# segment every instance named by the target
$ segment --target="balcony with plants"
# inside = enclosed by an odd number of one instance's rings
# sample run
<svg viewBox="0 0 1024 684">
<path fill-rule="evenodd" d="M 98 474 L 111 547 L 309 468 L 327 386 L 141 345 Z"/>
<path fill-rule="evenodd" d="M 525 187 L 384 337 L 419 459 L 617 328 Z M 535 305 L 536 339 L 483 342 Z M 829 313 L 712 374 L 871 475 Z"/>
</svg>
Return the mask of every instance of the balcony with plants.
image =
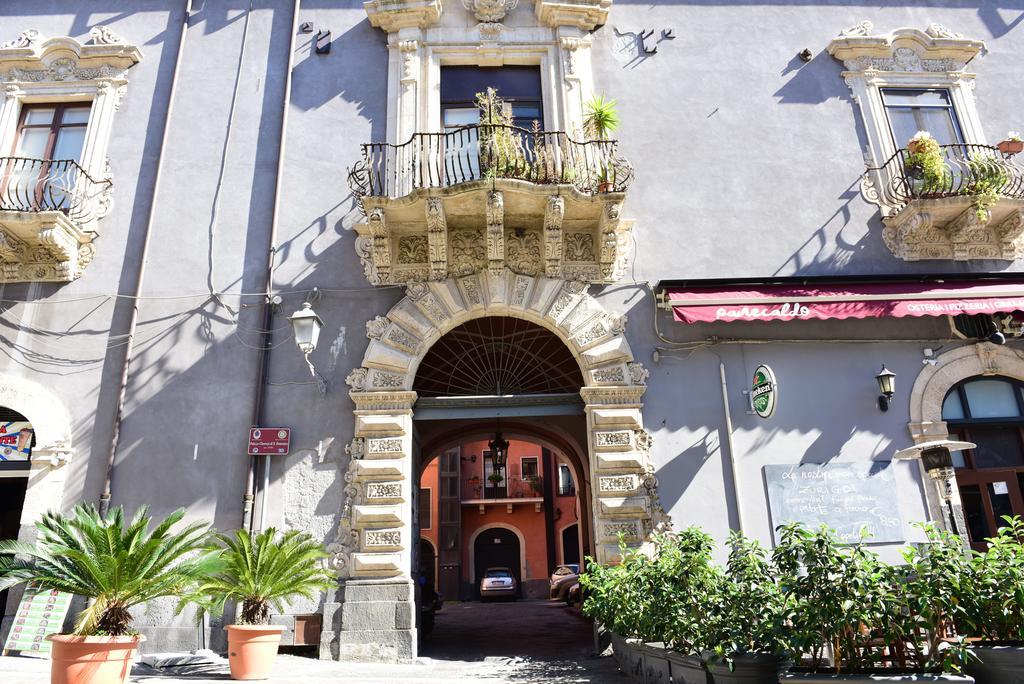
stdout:
<svg viewBox="0 0 1024 684">
<path fill-rule="evenodd" d="M 357 227 L 357 249 L 370 282 L 380 285 L 442 279 L 473 274 L 487 269 L 497 276 L 507 268 L 515 273 L 610 283 L 622 276 L 621 255 L 631 224 L 618 216 L 633 176 L 632 166 L 619 154 L 617 141 L 609 136 L 619 126 L 614 102 L 597 96 L 589 102 L 580 137 L 561 131 L 544 131 L 536 121 L 530 129 L 514 125 L 511 110 L 492 89 L 477 95 L 481 122 L 441 132 L 417 133 L 401 144 L 371 143 L 363 145 L 361 157 L 349 171 L 348 184 L 368 221 Z"/>
<path fill-rule="evenodd" d="M 39 159 L 23 157 L 0 157 L 0 282 L 39 281 L 65 282 L 77 279 L 94 256 L 95 222 L 110 209 L 112 181 L 94 178 L 73 159 Z"/>
<path fill-rule="evenodd" d="M 1024 257 L 1024 169 L 1013 157 L 1024 148 L 1024 142 L 1014 132 L 996 146 L 969 144 L 940 145 L 929 133 L 921 131 L 879 167 L 869 167 L 865 173 L 862 188 L 866 197 L 882 208 L 883 239 L 893 253 L 904 260 L 943 259 L 961 260 L 980 259 L 1013 260 Z"/>
</svg>

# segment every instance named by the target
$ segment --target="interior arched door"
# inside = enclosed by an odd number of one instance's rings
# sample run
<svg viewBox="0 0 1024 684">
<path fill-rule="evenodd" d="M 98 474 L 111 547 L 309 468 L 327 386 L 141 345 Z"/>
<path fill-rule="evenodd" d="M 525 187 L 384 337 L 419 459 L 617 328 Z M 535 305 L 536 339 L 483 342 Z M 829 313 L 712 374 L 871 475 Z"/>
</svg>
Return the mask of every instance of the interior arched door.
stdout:
<svg viewBox="0 0 1024 684">
<path fill-rule="evenodd" d="M 506 567 L 510 569 L 520 587 L 522 586 L 521 567 L 521 551 L 518 537 L 513 531 L 502 528 L 491 528 L 479 533 L 474 543 L 474 564 L 476 576 L 474 580 L 477 588 L 484 572 L 489 568 L 496 567 Z"/>
</svg>

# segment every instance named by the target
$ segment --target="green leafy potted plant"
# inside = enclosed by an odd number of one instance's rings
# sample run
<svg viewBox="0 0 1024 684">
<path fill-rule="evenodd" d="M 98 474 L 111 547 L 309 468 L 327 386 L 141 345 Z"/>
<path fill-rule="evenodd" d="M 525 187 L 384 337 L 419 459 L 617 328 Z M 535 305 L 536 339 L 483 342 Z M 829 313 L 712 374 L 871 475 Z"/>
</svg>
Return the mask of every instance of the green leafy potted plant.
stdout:
<svg viewBox="0 0 1024 684">
<path fill-rule="evenodd" d="M 719 594 L 724 577 L 712 561 L 713 541 L 710 536 L 699 528 L 692 527 L 670 536 L 661 545 L 658 561 L 658 571 L 667 590 L 661 609 L 667 617 L 663 639 L 668 649 L 667 655 L 674 684 L 707 684 L 709 677 L 705 660 L 712 647 L 708 626 L 707 599 Z"/>
<path fill-rule="evenodd" d="M 0 590 L 25 582 L 89 599 L 89 604 L 78 616 L 73 634 L 52 634 L 51 681 L 61 684 L 119 684 L 127 681 L 137 648 L 143 637 L 133 629 L 129 608 L 158 598 L 186 594 L 203 577 L 219 567 L 219 553 L 206 548 L 208 524 L 196 522 L 171 531 L 185 514 L 180 508 L 151 528 L 152 519 L 143 505 L 129 521 L 122 507 L 113 508 L 104 519 L 92 505 L 80 504 L 68 515 L 48 511 L 36 525 L 39 536 L 35 545 L 11 541 L 0 542 Z"/>
<path fill-rule="evenodd" d="M 617 101 L 607 99 L 602 95 L 594 94 L 592 98 L 585 103 L 584 108 L 583 130 L 588 140 L 605 141 L 610 140 L 610 134 L 617 130 L 620 122 L 617 111 Z M 596 171 L 598 184 L 597 191 L 601 193 L 612 192 L 615 187 L 615 170 L 609 166 L 604 158 L 605 154 L 599 154 L 597 162 L 599 166 Z"/>
<path fill-rule="evenodd" d="M 489 88 L 485 91 L 476 94 L 476 104 L 480 110 L 479 137 L 480 166 L 485 178 L 522 178 L 529 175 L 532 166 L 527 162 L 521 131 L 514 126 L 512 107 L 498 96 L 495 88 Z"/>
<path fill-rule="evenodd" d="M 942 149 L 928 131 L 920 131 L 908 141 L 906 155 L 904 161 L 904 169 L 908 177 L 912 194 L 918 197 L 948 192 L 951 187 L 952 175 L 946 163 Z"/>
<path fill-rule="evenodd" d="M 974 195 L 973 203 L 977 217 L 983 223 L 988 221 L 991 215 L 989 210 L 999 201 L 1000 193 L 1007 184 L 1009 178 L 1005 161 L 999 157 L 981 152 L 976 152 L 971 154 L 970 158 L 967 162 L 968 172 L 968 179 L 964 190 L 964 194 Z"/>
<path fill-rule="evenodd" d="M 1014 131 L 1010 131 L 1005 139 L 997 144 L 999 151 L 1008 156 L 1017 154 L 1024 151 L 1024 142 L 1018 132 Z"/>
<path fill-rule="evenodd" d="M 322 560 L 327 556 L 322 546 L 307 533 L 295 530 L 278 533 L 275 528 L 269 528 L 253 537 L 241 529 L 231 534 L 216 534 L 214 550 L 222 556 L 224 564 L 217 572 L 208 575 L 196 590 L 182 599 L 182 604 L 195 601 L 203 611 L 220 614 L 229 600 L 239 605 L 236 623 L 226 627 L 228 634 L 228 656 L 232 679 L 267 679 L 275 659 L 284 626 L 270 624 L 271 607 L 282 613 L 289 601 L 299 597 L 315 599 L 318 593 L 334 587 L 336 582 L 323 566 Z"/>
<path fill-rule="evenodd" d="M 781 672 L 788 667 L 789 630 L 786 621 L 785 599 L 774 575 L 774 567 L 765 549 L 756 541 L 734 531 L 728 539 L 729 555 L 723 580 L 707 606 L 712 653 L 708 660 L 708 667 L 714 684 L 777 684 Z"/>
<path fill-rule="evenodd" d="M 495 472 L 490 474 L 487 479 L 494 487 L 498 486 L 505 478 L 500 474 Z"/>
<path fill-rule="evenodd" d="M 1024 681 L 1024 519 L 1005 517 L 1006 525 L 999 529 L 995 537 L 988 539 L 988 549 L 982 553 L 975 553 L 972 560 L 973 578 L 970 595 L 964 602 L 966 614 L 959 625 L 960 630 L 969 636 L 971 656 L 966 662 L 965 671 L 974 678 L 978 684 L 1004 684 Z"/>
<path fill-rule="evenodd" d="M 642 678 L 643 657 L 640 649 L 639 622 L 649 602 L 636 583 L 637 576 L 642 573 L 647 560 L 643 555 L 620 544 L 621 561 L 615 566 L 602 566 L 588 558 L 587 571 L 579 577 L 586 596 L 583 606 L 584 614 L 593 618 L 609 630 L 614 656 L 619 667 L 626 674 L 636 678 Z"/>
</svg>

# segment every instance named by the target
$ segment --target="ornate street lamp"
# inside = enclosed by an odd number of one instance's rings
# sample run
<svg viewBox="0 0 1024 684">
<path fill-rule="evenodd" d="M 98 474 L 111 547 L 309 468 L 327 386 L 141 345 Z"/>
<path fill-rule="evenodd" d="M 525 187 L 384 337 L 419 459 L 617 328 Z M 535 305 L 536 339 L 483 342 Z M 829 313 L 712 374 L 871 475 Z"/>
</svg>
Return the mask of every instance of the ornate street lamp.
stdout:
<svg viewBox="0 0 1024 684">
<path fill-rule="evenodd" d="M 293 328 L 294 338 L 297 346 L 302 353 L 312 376 L 316 383 L 322 396 L 326 393 L 326 381 L 316 370 L 314 365 L 310 359 L 310 355 L 317 347 L 320 332 L 323 327 L 323 321 L 312 308 L 312 304 L 309 300 L 303 303 L 301 309 L 292 314 L 289 318 Z"/>
<path fill-rule="evenodd" d="M 504 467 L 507 461 L 509 442 L 504 439 L 500 431 L 496 431 L 494 438 L 487 443 L 493 454 L 493 461 L 496 466 Z"/>
<path fill-rule="evenodd" d="M 888 411 L 891 399 L 894 394 L 895 388 L 895 381 L 896 375 L 887 369 L 883 364 L 881 370 L 875 377 L 879 387 L 881 394 L 878 399 L 878 403 L 879 409 L 883 412 Z"/>
</svg>

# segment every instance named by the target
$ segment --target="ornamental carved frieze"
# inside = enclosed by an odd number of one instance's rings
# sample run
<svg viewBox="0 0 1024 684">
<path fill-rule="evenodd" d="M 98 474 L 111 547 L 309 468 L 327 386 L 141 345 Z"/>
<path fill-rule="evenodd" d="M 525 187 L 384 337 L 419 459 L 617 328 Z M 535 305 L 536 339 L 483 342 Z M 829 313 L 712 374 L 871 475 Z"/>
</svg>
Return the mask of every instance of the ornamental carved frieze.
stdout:
<svg viewBox="0 0 1024 684">
<path fill-rule="evenodd" d="M 980 212 L 966 200 L 949 219 L 925 204 L 926 200 L 917 202 L 899 213 L 884 219 L 883 241 L 895 256 L 907 261 L 942 259 L 960 261 L 983 259 L 1012 261 L 1024 257 L 1024 207 L 1016 207 L 997 216 L 991 211 Z"/>
<path fill-rule="evenodd" d="M 621 199 L 614 198 L 598 203 L 591 201 L 573 203 L 569 197 L 557 195 L 523 198 L 508 191 L 481 189 L 475 197 L 422 197 L 422 210 L 416 211 L 406 202 L 396 203 L 393 215 L 387 204 L 367 207 L 365 222 L 356 226 L 355 249 L 369 283 L 381 286 L 444 280 L 476 275 L 485 270 L 498 277 L 507 270 L 517 274 L 599 283 L 616 282 L 625 274 L 632 245 L 632 221 L 621 217 Z M 514 224 L 509 225 L 505 214 L 514 210 Z M 478 213 L 465 213 L 475 207 Z"/>
<path fill-rule="evenodd" d="M 95 256 L 95 247 L 92 242 L 94 234 L 84 232 L 59 212 L 0 212 L 0 263 L 0 283 L 11 282 L 70 282 L 80 277 Z"/>
<path fill-rule="evenodd" d="M 913 28 L 898 28 L 886 34 L 876 34 L 871 21 L 863 21 L 843 31 L 828 45 L 828 52 L 841 61 L 849 72 L 926 72 L 939 73 L 960 71 L 985 48 L 984 42 L 967 38 L 939 24 L 931 24 L 924 30 Z"/>
</svg>

